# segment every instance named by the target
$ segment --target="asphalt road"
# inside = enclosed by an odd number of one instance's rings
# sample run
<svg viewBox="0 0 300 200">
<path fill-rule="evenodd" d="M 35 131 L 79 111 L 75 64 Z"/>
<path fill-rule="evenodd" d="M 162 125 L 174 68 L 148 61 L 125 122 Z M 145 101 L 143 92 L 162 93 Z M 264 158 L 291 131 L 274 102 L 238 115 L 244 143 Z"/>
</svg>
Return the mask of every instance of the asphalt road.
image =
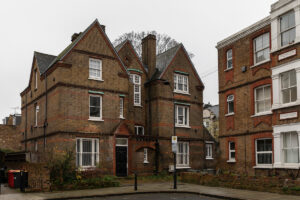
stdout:
<svg viewBox="0 0 300 200">
<path fill-rule="evenodd" d="M 180 193 L 159 193 L 157 194 L 139 194 L 129 195 L 117 196 L 103 197 L 85 198 L 82 200 L 222 200 L 218 198 L 214 198 L 198 195 L 194 194 Z"/>
</svg>

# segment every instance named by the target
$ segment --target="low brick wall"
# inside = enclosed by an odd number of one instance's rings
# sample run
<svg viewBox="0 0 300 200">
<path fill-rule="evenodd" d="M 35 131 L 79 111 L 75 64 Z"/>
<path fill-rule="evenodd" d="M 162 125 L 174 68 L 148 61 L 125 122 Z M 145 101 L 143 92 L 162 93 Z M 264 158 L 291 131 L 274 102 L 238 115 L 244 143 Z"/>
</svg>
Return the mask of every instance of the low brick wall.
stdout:
<svg viewBox="0 0 300 200">
<path fill-rule="evenodd" d="M 18 126 L 6 125 L 0 125 L 0 150 L 1 150 L 20 151 L 22 148 L 21 139 L 22 141 L 23 136 L 20 132 L 20 131 Z"/>
<path fill-rule="evenodd" d="M 49 171 L 46 167 L 45 164 L 36 163 L 20 162 L 7 162 L 6 165 L 8 170 L 12 169 L 17 170 L 24 170 L 28 172 L 28 183 L 29 187 L 25 190 L 28 191 L 49 191 L 51 186 L 50 185 L 50 175 Z"/>
<path fill-rule="evenodd" d="M 275 177 L 251 176 L 242 176 L 230 174 L 214 175 L 197 173 L 185 172 L 181 174 L 181 180 L 184 182 L 197 184 L 216 187 L 226 187 L 238 189 L 245 189 L 259 191 L 279 193 L 292 194 L 296 195 L 300 195 L 300 179 L 293 180 L 291 179 L 279 177 L 273 176 Z"/>
</svg>

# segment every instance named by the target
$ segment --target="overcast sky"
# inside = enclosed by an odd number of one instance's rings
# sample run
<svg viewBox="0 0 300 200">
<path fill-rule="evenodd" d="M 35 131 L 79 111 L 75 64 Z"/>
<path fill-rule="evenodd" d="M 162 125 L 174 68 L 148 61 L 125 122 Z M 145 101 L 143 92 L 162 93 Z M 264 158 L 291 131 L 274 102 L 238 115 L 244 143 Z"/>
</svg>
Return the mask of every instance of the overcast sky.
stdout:
<svg viewBox="0 0 300 200">
<path fill-rule="evenodd" d="M 25 0 L 8 0 L 0 2 L 0 86 L 0 119 L 14 112 L 13 108 L 21 105 L 20 94 L 28 85 L 31 66 L 34 51 L 58 55 L 70 42 L 71 34 L 82 31 L 97 18 L 101 24 L 106 25 L 106 32 L 112 42 L 121 34 L 132 31 L 149 31 L 153 30 L 170 36 L 179 42 L 183 43 L 187 50 L 195 55 L 193 61 L 205 85 L 204 98 L 204 103 L 218 104 L 217 50 L 215 48 L 217 42 L 269 15 L 270 7 L 277 0 L 213 0 L 207 1 L 199 0 L 84 0 Z M 211 75 L 203 77 L 206 73 Z"/>
</svg>

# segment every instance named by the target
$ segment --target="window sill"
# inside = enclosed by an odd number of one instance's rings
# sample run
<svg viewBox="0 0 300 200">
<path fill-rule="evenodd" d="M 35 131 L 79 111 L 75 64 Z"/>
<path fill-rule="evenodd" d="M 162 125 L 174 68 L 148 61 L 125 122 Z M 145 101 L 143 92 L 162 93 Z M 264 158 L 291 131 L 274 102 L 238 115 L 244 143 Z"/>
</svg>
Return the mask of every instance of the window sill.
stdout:
<svg viewBox="0 0 300 200">
<path fill-rule="evenodd" d="M 207 160 L 213 160 L 215 158 L 209 157 L 204 158 Z"/>
<path fill-rule="evenodd" d="M 257 165 L 252 168 L 256 169 L 271 169 L 274 167 L 271 165 Z"/>
<path fill-rule="evenodd" d="M 281 104 L 274 105 L 272 106 L 272 110 L 274 110 L 284 108 L 291 107 L 295 106 L 300 105 L 300 100 L 297 100 L 297 101 L 289 103 Z"/>
<path fill-rule="evenodd" d="M 258 113 L 251 116 L 251 118 L 256 117 L 268 115 L 272 115 L 273 114 L 272 111 L 268 111 L 266 112 Z"/>
<path fill-rule="evenodd" d="M 191 96 L 191 94 L 187 92 L 177 91 L 173 91 L 173 93 L 185 95 L 187 95 Z"/>
<path fill-rule="evenodd" d="M 97 121 L 101 122 L 105 121 L 101 118 L 90 118 L 87 120 L 92 121 Z"/>
<path fill-rule="evenodd" d="M 227 160 L 227 163 L 236 163 L 236 160 Z"/>
<path fill-rule="evenodd" d="M 174 126 L 177 128 L 185 128 L 190 129 L 191 127 L 190 126 L 176 125 Z"/>
<path fill-rule="evenodd" d="M 288 44 L 284 46 L 279 45 L 281 46 L 276 49 L 270 51 L 270 53 L 274 53 L 281 50 L 286 48 L 297 44 L 300 43 L 300 41 L 295 41 L 292 43 Z"/>
<path fill-rule="evenodd" d="M 126 119 L 123 117 L 118 117 L 121 119 Z"/>
<path fill-rule="evenodd" d="M 91 77 L 87 78 L 90 80 L 93 80 L 103 82 L 104 80 L 99 78 Z"/>
<path fill-rule="evenodd" d="M 177 166 L 176 164 L 176 169 L 190 169 L 192 167 L 188 166 Z"/>
<path fill-rule="evenodd" d="M 255 64 L 252 66 L 250 66 L 250 69 L 254 68 L 258 66 L 262 65 L 271 61 L 270 59 L 266 60 Z"/>
<path fill-rule="evenodd" d="M 235 113 L 229 113 L 225 114 L 225 117 L 229 116 L 233 116 Z"/>
<path fill-rule="evenodd" d="M 291 164 L 283 163 L 281 164 L 274 164 L 273 168 L 286 169 L 300 169 L 300 162 L 298 165 L 297 163 Z"/>
<path fill-rule="evenodd" d="M 234 69 L 232 68 L 234 67 L 227 69 L 224 70 L 224 72 L 227 72 Z"/>
<path fill-rule="evenodd" d="M 140 105 L 134 105 L 134 107 L 138 107 L 142 108 L 144 106 Z"/>
<path fill-rule="evenodd" d="M 142 163 L 146 164 L 149 164 L 149 161 L 145 161 Z"/>
</svg>

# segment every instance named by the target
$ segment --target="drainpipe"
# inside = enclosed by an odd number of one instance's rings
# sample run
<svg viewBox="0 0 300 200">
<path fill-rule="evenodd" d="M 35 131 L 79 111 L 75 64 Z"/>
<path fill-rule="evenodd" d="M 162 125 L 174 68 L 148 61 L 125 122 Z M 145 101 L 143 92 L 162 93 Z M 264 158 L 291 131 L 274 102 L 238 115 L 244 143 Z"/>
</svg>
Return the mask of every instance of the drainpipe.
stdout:
<svg viewBox="0 0 300 200">
<path fill-rule="evenodd" d="M 25 147 L 25 153 L 27 150 L 27 94 L 28 96 L 27 92 L 26 95 L 25 93 L 26 97 L 25 100 L 26 98 L 25 103 L 25 139 L 24 137 L 25 143 L 24 141 Z"/>
<path fill-rule="evenodd" d="M 45 114 L 44 127 L 43 125 L 44 131 L 44 143 L 43 141 L 44 145 L 44 153 L 46 149 L 46 135 L 47 119 L 47 106 L 48 102 L 47 89 L 47 74 L 45 71 Z"/>
</svg>

